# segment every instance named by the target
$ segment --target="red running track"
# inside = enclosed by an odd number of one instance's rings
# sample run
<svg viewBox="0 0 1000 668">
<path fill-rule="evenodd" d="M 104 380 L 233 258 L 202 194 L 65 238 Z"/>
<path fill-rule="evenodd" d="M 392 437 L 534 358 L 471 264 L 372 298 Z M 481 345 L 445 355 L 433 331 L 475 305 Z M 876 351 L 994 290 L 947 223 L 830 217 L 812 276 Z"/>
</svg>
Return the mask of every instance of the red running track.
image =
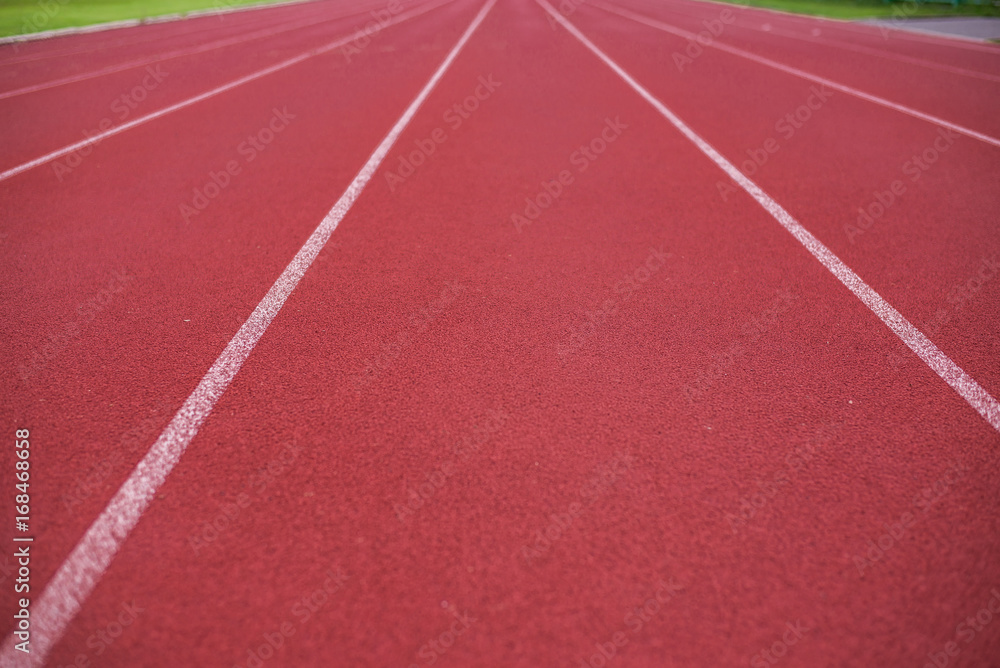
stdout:
<svg viewBox="0 0 1000 668">
<path fill-rule="evenodd" d="M 999 138 L 1000 48 L 691 0 L 564 3 L 550 12 L 533 0 L 459 1 L 439 5 L 318 2 L 28 43 L 0 60 L 2 90 L 14 90 L 188 49 L 121 119 L 110 104 L 144 84 L 142 66 L 1 99 L 0 183 L 5 429 L 30 431 L 30 531 L 15 530 L 15 447 L 4 450 L 3 665 L 124 666 L 989 666 L 1000 656 L 1000 574 L 996 399 L 1000 386 L 999 147 L 972 135 Z M 776 205 L 924 337 L 916 355 L 887 324 L 775 218 Z M 31 655 L 15 650 L 15 537 L 30 536 Z M 375 11 L 398 19 L 348 50 L 313 50 L 357 35 Z M 112 134 L 71 154 L 18 170 L 91 134 L 108 117 Z M 861 93 L 835 91 L 761 62 L 761 57 Z M 969 381 L 949 384 L 924 361 L 942 358 Z M 652 102 L 663 104 L 693 135 L 685 136 Z M 681 35 L 711 29 L 698 51 Z M 309 240 L 317 228 L 333 232 L 324 246 Z M 956 133 L 898 107 L 968 130 Z"/>
</svg>

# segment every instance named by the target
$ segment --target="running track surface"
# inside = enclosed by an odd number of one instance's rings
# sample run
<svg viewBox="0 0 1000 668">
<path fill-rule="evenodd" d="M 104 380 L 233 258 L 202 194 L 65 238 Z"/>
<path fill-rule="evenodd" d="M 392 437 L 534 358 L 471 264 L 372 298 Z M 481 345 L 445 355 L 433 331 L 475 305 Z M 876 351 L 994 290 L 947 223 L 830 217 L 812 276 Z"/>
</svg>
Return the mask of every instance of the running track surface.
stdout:
<svg viewBox="0 0 1000 668">
<path fill-rule="evenodd" d="M 3 368 L 4 462 L 3 665 L 98 666 L 984 666 L 1000 663 L 1000 525 L 997 415 L 989 413 L 1000 390 L 1000 145 L 1000 48 L 705 2 L 626 0 L 548 8 L 531 0 L 400 4 L 318 2 L 4 46 L 0 64 Z M 901 318 L 894 329 L 776 219 L 777 205 Z M 31 655 L 13 650 L 17 536 L 30 535 Z M 14 531 L 14 429 L 30 429 L 30 531 Z M 200 393 L 228 344 L 242 367 L 208 400 Z M 168 443 L 180 459 L 136 471 L 156 443 Z M 374 13 L 393 23 L 341 48 L 317 49 L 357 35 Z M 950 385 L 925 361 L 934 356 L 968 375 Z M 899 338 L 900 321 L 927 336 L 920 356 Z M 204 419 L 177 437 L 189 397 Z M 281 307 L 266 329 L 252 315 L 263 302 Z M 60 150 L 106 130 L 113 133 L 73 154 Z M 321 223 L 334 230 L 323 247 L 307 242 Z M 653 102 L 664 105 L 703 145 L 682 133 Z M 271 286 L 295 289 L 274 303 Z"/>
</svg>

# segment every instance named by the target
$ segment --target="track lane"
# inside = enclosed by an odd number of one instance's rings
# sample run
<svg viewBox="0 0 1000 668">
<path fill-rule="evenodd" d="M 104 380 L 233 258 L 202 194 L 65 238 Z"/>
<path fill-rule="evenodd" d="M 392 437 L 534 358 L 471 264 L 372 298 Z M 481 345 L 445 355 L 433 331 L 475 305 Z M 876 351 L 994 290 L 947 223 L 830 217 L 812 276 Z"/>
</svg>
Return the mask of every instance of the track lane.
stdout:
<svg viewBox="0 0 1000 668">
<path fill-rule="evenodd" d="M 30 421 L 54 408 L 68 419 L 60 424 L 50 420 L 39 435 L 68 445 L 50 454 L 75 465 L 41 484 L 37 492 L 50 498 L 35 509 L 50 520 L 46 554 L 34 562 L 33 583 L 43 583 L 147 448 L 160 417 L 169 417 L 215 358 L 330 205 L 329 192 L 346 186 L 413 93 L 414 69 L 432 72 L 461 28 L 457 22 L 471 20 L 469 4 L 424 19 L 427 25 L 389 37 L 401 52 L 366 53 L 349 68 L 313 71 L 307 66 L 296 76 L 258 82 L 228 98 L 212 100 L 202 111 L 182 113 L 150 132 L 146 127 L 118 143 L 108 165 L 91 164 L 44 207 L 37 208 L 14 187 L 4 188 L 5 210 L 12 216 L 4 249 L 17 269 L 7 278 L 19 287 L 3 294 L 31 294 L 47 306 L 20 310 L 7 333 L 12 343 L 6 383 L 22 385 L 24 399 L 10 410 Z M 243 163 L 243 172 L 188 223 L 178 209 L 233 159 Z M 248 134 L 268 125 L 277 102 L 297 117 L 250 163 L 237 150 Z M 77 305 L 88 303 L 107 283 L 107 275 L 120 267 L 131 277 L 126 289 L 97 311 L 92 323 L 80 317 Z M 41 364 L 29 367 L 27 383 L 13 375 L 41 349 L 48 335 L 75 321 L 81 331 Z M 190 134 L 197 127 L 197 141 L 157 162 L 156 179 L 146 177 L 148 149 L 161 143 L 163 135 Z M 94 211 L 80 211 L 77 202 L 127 191 L 135 197 Z M 62 496 L 83 480 L 94 489 L 67 513 Z M 125 446 L 120 441 L 149 415 L 157 422 Z M 234 109 L 257 121 L 249 128 L 231 124 Z M 204 309 L 183 295 L 217 294 Z M 254 199 L 274 184 L 284 184 L 279 196 Z M 82 277 L 61 288 L 58 276 L 76 274 Z M 321 71 L 328 83 L 322 90 L 310 85 Z M 37 186 L 27 176 L 21 183 L 27 193 Z M 131 397 L 140 397 L 142 409 L 133 413 Z M 375 79 L 384 82 L 386 91 L 369 87 Z M 86 414 L 96 418 L 92 423 L 74 424 Z M 41 240 L 59 238 L 54 250 Z M 82 349 L 97 363 L 90 368 Z M 330 124 L 331 112 L 342 120 Z M 329 147 L 316 156 L 316 146 Z"/>
<path fill-rule="evenodd" d="M 995 117 L 979 110 L 1000 91 L 993 82 L 978 82 L 976 86 L 954 81 L 957 77 L 951 76 L 947 81 L 957 87 L 956 99 L 934 95 L 943 75 L 925 70 L 910 69 L 905 75 L 889 78 L 875 74 L 865 76 L 855 85 L 860 62 L 848 67 L 835 62 L 832 69 L 828 63 L 831 59 L 813 59 L 809 49 L 802 45 L 783 45 L 777 58 L 760 55 L 739 47 L 722 38 L 715 40 L 709 34 L 708 47 L 815 83 L 820 83 L 871 102 L 963 133 L 1000 148 L 1000 133 Z M 697 38 L 696 33 L 668 22 L 660 21 L 598 1 L 595 5 L 686 41 L 685 48 L 672 53 L 676 71 L 683 72 L 695 62 L 686 52 Z M 807 60 L 808 66 L 801 68 L 790 63 Z M 897 79 L 903 79 L 907 85 L 903 86 L 893 83 Z M 720 19 L 717 30 L 725 31 Z M 704 26 L 700 24 L 691 26 L 695 31 Z M 879 70 L 868 65 L 863 71 Z M 698 58 L 700 51 L 690 51 Z"/>
<path fill-rule="evenodd" d="M 928 338 L 869 286 L 785 209 L 746 175 L 732 162 L 723 157 L 717 150 L 608 56 L 544 0 L 537 0 L 551 17 L 572 33 L 576 38 L 664 117 L 727 175 L 730 181 L 748 194 L 773 217 L 849 290 L 870 309 L 916 354 L 961 396 L 996 430 L 1000 433 L 1000 403 L 989 393 L 931 342 Z M 817 88 L 812 94 L 819 105 L 821 93 Z"/>
<path fill-rule="evenodd" d="M 100 80 L 80 82 L 65 91 L 47 90 L 31 95 L 29 105 L 20 100 L 8 100 L 4 110 L 12 118 L 10 126 L 20 131 L 10 143 L 9 167 L 0 173 L 0 182 L 30 170 L 46 167 L 60 183 L 107 139 L 137 127 L 257 80 L 295 67 L 317 57 L 334 67 L 351 63 L 356 32 L 345 29 L 350 19 L 345 19 L 339 36 L 329 25 L 312 38 L 313 48 L 303 51 L 300 37 L 284 39 L 285 52 L 273 51 L 261 54 L 246 45 L 240 50 L 196 59 L 174 75 L 163 66 L 150 66 L 138 72 L 114 74 Z M 397 13 L 379 33 L 448 4 L 449 0 L 441 0 Z M 92 102 L 87 116 L 92 124 L 81 129 L 80 120 L 67 96 L 77 87 L 84 89 Z M 384 50 L 391 46 L 377 45 Z"/>
<path fill-rule="evenodd" d="M 206 34 L 218 35 L 223 34 L 231 35 L 275 24 L 293 17 L 300 18 L 324 13 L 335 7 L 350 6 L 342 0 L 312 0 L 311 2 L 275 7 L 262 7 L 255 10 L 208 15 L 149 23 L 106 30 L 69 34 L 0 45 L 0 71 L 8 70 L 9 66 L 49 59 L 88 54 L 102 59 L 109 49 L 123 48 L 128 52 L 134 47 L 146 49 L 150 47 L 161 49 L 167 45 L 180 46 L 200 42 Z"/>
<path fill-rule="evenodd" d="M 656 576 L 676 577 L 686 588 L 620 650 L 623 662 L 721 666 L 746 662 L 800 617 L 811 630 L 785 661 L 792 666 L 827 661 L 889 663 L 935 651 L 995 578 L 996 509 L 988 500 L 998 481 L 994 439 L 922 364 L 903 364 L 903 379 L 885 389 L 886 356 L 902 347 L 751 202 L 718 201 L 712 166 L 566 37 L 552 32 L 532 2 L 501 4 L 426 108 L 440 110 L 468 94 L 482 73 L 496 71 L 505 95 L 490 100 L 403 185 L 367 192 L 301 290 L 297 290 L 80 617 L 53 659 L 70 661 L 133 595 L 145 612 L 105 657 L 126 664 L 237 662 L 286 620 L 297 630 L 269 665 L 306 665 L 330 655 L 361 665 L 418 662 L 421 646 L 453 622 L 442 601 L 474 614 L 476 623 L 439 661 L 468 666 L 497 657 L 506 665 L 576 665 L 623 624 L 622 614 L 651 594 Z M 256 261 L 255 242 L 277 256 L 275 224 L 260 219 L 262 205 L 300 220 L 300 193 L 318 191 L 320 179 L 298 184 L 319 142 L 314 135 L 278 166 L 199 216 L 218 240 L 240 241 L 234 222 L 258 221 L 243 256 Z M 508 217 L 597 132 L 603 117 L 621 112 L 631 127 L 539 219 L 517 235 Z M 567 507 L 594 472 L 626 447 L 639 463 L 530 569 L 517 561 L 527 536 Z M 401 530 L 392 506 L 497 406 L 511 416 L 468 466 Z M 944 472 L 952 458 L 971 468 L 909 535 L 857 581 L 852 559 Z M 666 232 L 673 258 L 567 361 L 557 351 Z M 455 279 L 469 286 L 360 395 L 350 382 Z M 811 442 L 820 452 L 737 534 L 724 518 L 784 467 L 784 457 Z M 254 505 L 198 559 L 186 539 L 242 489 L 253 493 Z M 346 585 L 305 623 L 290 611 L 296 597 L 315 591 L 334 562 L 349 575 Z M 249 476 L 279 456 L 291 438 L 307 444 L 296 463 L 256 496 Z M 219 119 L 238 104 L 265 107 L 282 92 L 271 82 L 265 91 L 210 103 Z M 351 110 L 377 108 L 355 99 L 305 120 L 313 130 Z M 971 662 L 993 656 L 1000 644 L 991 629 L 964 652 Z M 211 300 L 234 292 L 233 270 L 212 267 Z M 420 116 L 400 146 L 428 136 L 444 119 L 432 113 Z M 196 294 L 208 270 L 171 257 L 190 273 L 177 295 Z M 206 132 L 212 161 L 229 153 L 238 132 L 214 142 Z M 682 388 L 723 370 L 694 403 Z M 163 169 L 192 179 L 197 170 L 174 161 Z M 138 149 L 118 169 L 129 176 L 140 163 Z M 128 230 L 127 207 L 120 206 L 114 234 Z M 803 183 L 802 194 L 824 192 L 819 179 Z M 793 102 L 790 90 L 767 84 L 767 91 Z M 777 305 L 780 323 L 758 331 Z M 280 182 L 277 204 L 259 203 Z M 745 351 L 728 366 L 733 344 Z"/>
<path fill-rule="evenodd" d="M 496 0 L 487 0 L 417 96 L 409 105 L 348 186 L 344 193 L 309 237 L 211 367 L 162 433 L 50 581 L 34 607 L 35 634 L 31 661 L 24 661 L 24 655 L 18 653 L 15 638 L 9 638 L 3 647 L 4 663 L 42 665 L 50 651 L 60 640 L 134 528 L 183 454 L 267 329 L 337 227 L 424 101 L 493 6 Z"/>
<path fill-rule="evenodd" d="M 914 65 L 925 68 L 993 82 L 1000 81 L 1000 77 L 986 72 L 943 64 L 924 58 L 909 56 L 858 44 L 840 39 L 833 39 L 822 37 L 822 33 L 819 29 L 815 29 L 808 34 L 772 28 L 758 29 L 769 34 L 808 42 L 814 45 L 828 45 L 839 50 L 843 50 Z"/>
<path fill-rule="evenodd" d="M 999 341 L 989 324 L 998 309 L 997 285 L 991 280 L 978 280 L 978 289 L 961 291 L 992 255 L 1000 252 L 1000 242 L 990 212 L 998 206 L 996 193 L 989 185 L 1000 168 L 996 149 L 963 137 L 943 136 L 931 125 L 844 95 L 816 96 L 814 86 L 723 53 L 705 53 L 697 62 L 698 69 L 683 74 L 663 67 L 682 40 L 653 30 L 637 34 L 629 24 L 606 20 L 604 12 L 589 10 L 573 14 L 581 28 L 674 110 L 772 196 L 994 396 L 1000 389 L 995 360 Z M 720 201 L 734 203 L 743 199 L 726 177 L 720 177 L 712 185 Z M 754 110 L 733 115 L 734 100 L 752 101 Z M 938 156 L 933 163 L 919 162 L 925 150 Z M 858 209 L 880 211 L 882 215 L 864 217 Z M 898 180 L 902 195 L 888 191 Z"/>
<path fill-rule="evenodd" d="M 622 614 L 649 596 L 659 576 L 676 578 L 685 589 L 620 650 L 623 661 L 723 666 L 745 662 L 798 618 L 811 630 L 787 662 L 916 660 L 936 643 L 988 583 L 993 509 L 969 509 L 996 482 L 995 437 L 925 368 L 912 368 L 909 391 L 887 391 L 877 383 L 885 353 L 900 344 L 755 204 L 740 209 L 738 221 L 710 190 L 716 169 L 606 70 L 593 66 L 528 3 L 501 4 L 426 107 L 445 109 L 489 70 L 505 87 L 425 165 L 392 193 L 387 185 L 365 192 L 312 281 L 292 297 L 99 588 L 59 656 L 69 657 L 126 595 L 158 602 L 113 649 L 115 659 L 135 663 L 156 655 L 198 664 L 220 647 L 234 663 L 285 620 L 297 624 L 273 665 L 299 665 L 331 653 L 351 664 L 418 663 L 420 647 L 452 622 L 442 600 L 477 619 L 440 661 L 472 666 L 486 656 L 508 665 L 575 665 L 623 626 Z M 215 505 L 177 525 L 201 489 L 225 489 L 213 502 L 233 498 L 262 463 L 274 460 L 293 437 L 305 443 L 300 461 L 282 474 L 237 525 L 206 547 L 206 558 L 194 556 L 186 538 L 218 512 Z M 908 539 L 863 579 L 855 579 L 851 558 L 881 521 L 911 507 L 913 494 L 938 478 L 950 454 L 973 468 Z M 565 507 L 616 449 L 629 449 L 639 462 L 531 568 L 520 562 L 523 542 Z M 518 235 L 509 215 L 566 164 L 573 149 L 599 132 L 603 118 L 620 114 L 630 127 L 544 214 Z M 511 416 L 470 463 L 404 526 L 392 507 L 496 406 Z M 557 349 L 664 236 L 673 257 L 612 320 L 563 361 Z M 756 488 L 756 475 L 781 472 L 783 456 L 813 441 L 817 459 L 736 535 L 723 518 Z M 360 394 L 351 379 L 454 280 L 469 286 Z M 778 302 L 788 306 L 760 337 L 741 340 L 753 364 L 732 365 L 693 406 L 681 388 Z M 305 623 L 291 612 L 293 601 L 321 584 L 331 563 L 343 566 L 347 582 Z M 399 146 L 427 137 L 443 120 L 430 113 L 420 116 Z M 998 637 L 979 636 L 974 656 L 988 656 Z M 947 454 L 932 446 L 944 436 L 960 445 Z M 163 567 L 155 573 L 143 568 L 153 550 Z M 950 532 L 969 522 L 976 526 L 958 542 Z M 166 643 L 178 636 L 198 638 L 194 647 Z M 226 572 L 205 566 L 226 554 Z M 971 573 L 959 587 L 948 574 Z M 905 586 L 919 572 L 924 588 Z M 628 432 L 615 427 L 628 414 Z"/>
<path fill-rule="evenodd" d="M 357 7 L 323 16 L 285 22 L 276 26 L 272 24 L 248 32 L 244 31 L 236 35 L 204 40 L 197 44 L 171 49 L 159 49 L 155 51 L 123 58 L 119 55 L 103 63 L 94 58 L 88 58 L 86 65 L 81 65 L 81 59 L 55 65 L 51 63 L 37 71 L 26 71 L 23 67 L 16 74 L 16 79 L 10 82 L 14 87 L 0 93 L 0 100 L 95 78 L 123 71 L 136 69 L 155 64 L 168 64 L 173 59 L 206 53 L 219 49 L 249 43 L 351 17 L 357 21 L 372 20 L 371 10 L 381 9 L 386 21 L 401 10 L 402 4 L 393 4 L 394 12 L 390 12 L 379 3 L 366 7 Z"/>
<path fill-rule="evenodd" d="M 985 56 L 994 59 L 1000 57 L 1000 48 L 985 42 L 976 42 L 927 33 L 921 34 L 909 30 L 879 27 L 852 20 L 831 19 L 766 9 L 710 0 L 674 0 L 670 3 L 648 3 L 643 6 L 653 9 L 666 8 L 676 9 L 695 16 L 731 9 L 746 17 L 749 23 L 763 30 L 769 27 L 785 27 L 811 35 L 817 28 L 821 34 L 833 34 L 877 48 L 889 50 L 898 53 L 912 53 L 925 56 L 930 50 L 936 59 L 946 60 Z"/>
<path fill-rule="evenodd" d="M 858 49 L 868 53 L 908 59 L 921 63 L 927 63 L 973 73 L 995 75 L 1000 63 L 1000 49 L 987 44 L 977 45 L 942 37 L 910 43 L 894 41 L 883 36 L 878 28 L 849 21 L 828 20 L 822 18 L 765 11 L 760 9 L 732 4 L 682 0 L 665 3 L 654 3 L 629 0 L 619 5 L 640 13 L 646 13 L 663 21 L 678 20 L 688 24 L 695 19 L 696 33 L 706 28 L 702 22 L 717 20 L 723 11 L 728 10 L 736 19 L 726 29 L 733 28 L 743 33 L 762 49 L 773 48 L 792 39 L 810 41 L 818 47 L 833 47 L 836 51 Z M 906 31 L 890 31 L 905 36 L 914 34 Z"/>
</svg>

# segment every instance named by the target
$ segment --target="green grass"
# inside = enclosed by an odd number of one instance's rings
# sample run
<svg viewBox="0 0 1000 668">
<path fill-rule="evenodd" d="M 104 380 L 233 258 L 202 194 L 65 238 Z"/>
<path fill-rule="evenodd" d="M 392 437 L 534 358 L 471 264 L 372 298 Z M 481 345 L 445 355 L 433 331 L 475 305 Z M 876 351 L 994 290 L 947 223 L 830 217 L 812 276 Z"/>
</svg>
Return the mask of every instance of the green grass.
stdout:
<svg viewBox="0 0 1000 668">
<path fill-rule="evenodd" d="M 0 37 L 74 26 L 81 26 L 124 19 L 136 19 L 187 12 L 200 9 L 215 9 L 259 3 L 263 0 L 2 0 L 0 7 Z M 854 19 L 901 16 L 1000 16 L 1000 4 L 969 4 L 965 2 L 956 6 L 940 3 L 886 2 L 879 0 L 726 0 L 738 4 L 841 19 Z"/>
<path fill-rule="evenodd" d="M 887 2 L 879 0 L 724 0 L 737 4 L 840 19 L 887 18 L 896 17 L 987 16 L 1000 16 L 1000 5 L 992 4 L 973 5 L 964 2 L 956 6 L 943 3 Z"/>
<path fill-rule="evenodd" d="M 169 14 L 182 13 L 200 9 L 221 9 L 240 5 L 257 4 L 263 0 L 1 0 L 0 5 L 0 37 L 75 26 L 81 26 L 125 19 L 139 19 Z"/>
</svg>

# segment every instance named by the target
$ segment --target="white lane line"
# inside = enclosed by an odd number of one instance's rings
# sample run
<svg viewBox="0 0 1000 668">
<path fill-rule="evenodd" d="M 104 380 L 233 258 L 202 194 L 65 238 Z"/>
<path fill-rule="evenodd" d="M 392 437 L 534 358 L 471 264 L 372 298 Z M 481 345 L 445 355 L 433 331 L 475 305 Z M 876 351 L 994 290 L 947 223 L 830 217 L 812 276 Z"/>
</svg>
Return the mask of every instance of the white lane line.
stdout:
<svg viewBox="0 0 1000 668">
<path fill-rule="evenodd" d="M 210 21 L 200 21 L 188 26 L 183 26 L 180 32 L 159 32 L 149 35 L 142 30 L 124 31 L 123 35 L 115 40 L 102 36 L 102 40 L 81 44 L 75 44 L 78 40 L 65 40 L 63 49 L 41 47 L 27 52 L 23 55 L 10 56 L 8 51 L 0 47 L 0 68 L 5 68 L 17 64 L 84 54 L 106 53 L 111 49 L 142 44 L 147 46 L 156 42 L 175 39 L 179 36 L 196 38 L 207 33 L 227 33 L 226 28 L 232 28 L 231 34 L 236 35 L 256 27 L 265 21 L 272 26 L 280 22 L 286 23 L 291 20 L 298 20 L 307 14 L 298 12 L 290 18 L 286 16 L 274 17 L 254 17 L 262 20 L 232 24 L 222 24 Z M 321 11 L 324 4 L 332 4 L 333 0 L 297 0 L 294 4 L 308 2 Z M 127 27 L 142 27 L 144 23 L 140 22 Z M 219 15 L 219 21 L 223 21 L 223 16 Z M 269 5 L 276 8 L 281 5 Z"/>
<path fill-rule="evenodd" d="M 781 206 L 702 138 L 594 44 L 545 0 L 536 0 L 548 13 L 610 68 L 750 195 L 807 249 L 818 260 L 877 316 L 912 350 L 995 429 L 1000 433 L 1000 403 L 938 348 L 921 332 L 908 321 Z"/>
<path fill-rule="evenodd" d="M 768 31 L 764 31 L 759 28 L 744 25 L 740 28 L 757 31 L 816 44 L 825 44 L 841 49 L 910 64 L 935 70 L 995 82 L 1000 82 L 1000 76 L 948 65 L 878 49 L 841 41 L 837 39 L 813 36 L 802 35 L 782 29 L 772 28 Z"/>
<path fill-rule="evenodd" d="M 729 5 L 734 14 L 749 21 L 737 26 L 742 29 L 782 36 L 787 38 L 801 40 L 811 43 L 827 44 L 834 47 L 916 65 L 928 68 L 990 81 L 1000 82 L 1000 77 L 973 70 L 941 64 L 920 58 L 905 55 L 885 50 L 842 41 L 834 38 L 800 34 L 791 30 L 771 27 L 767 29 L 759 27 L 761 16 L 744 12 L 748 7 L 744 5 Z M 693 15 L 689 10 L 668 4 L 663 4 L 656 7 L 665 11 L 691 19 L 706 18 L 703 14 Z M 806 25 L 796 24 L 796 27 L 806 28 Z"/>
<path fill-rule="evenodd" d="M 207 52 L 277 35 L 298 29 L 310 27 L 365 14 L 367 10 L 380 5 L 372 4 L 366 9 L 324 19 L 318 21 L 314 19 L 300 20 L 279 28 L 270 28 L 219 40 L 194 47 L 176 50 L 111 66 L 98 70 L 71 76 L 0 93 L 0 100 L 49 89 L 60 86 L 79 82 L 168 60 Z"/>
<path fill-rule="evenodd" d="M 881 33 L 881 27 L 855 20 L 798 14 L 781 10 L 743 5 L 739 10 L 747 13 L 764 12 L 774 14 L 793 23 L 811 24 L 818 22 L 825 22 L 852 35 L 863 35 L 867 37 L 874 37 L 876 32 Z M 898 27 L 894 26 L 880 26 L 895 32 L 894 36 L 902 41 L 911 41 L 935 45 L 941 47 L 950 47 L 987 52 L 996 55 L 1000 55 L 1000 49 L 989 45 L 978 39 L 955 35 L 944 35 L 940 33 L 921 32 L 916 34 L 907 29 Z M 727 0 L 694 0 L 698 2 L 705 2 L 731 8 L 735 5 Z M 886 21 L 906 20 L 887 16 Z M 932 39 L 922 39 L 919 35 L 924 35 Z M 882 39 L 888 41 L 885 35 L 879 34 Z"/>
<path fill-rule="evenodd" d="M 950 122 L 940 118 L 865 92 L 743 50 L 735 47 L 713 40 L 706 44 L 698 43 L 704 46 L 718 49 L 800 78 L 808 80 L 905 114 L 954 131 L 1000 148 L 1000 139 L 996 138 Z M 693 33 L 645 16 L 596 0 L 587 0 L 589 4 L 608 12 L 686 39 L 696 40 L 697 36 Z"/>
<path fill-rule="evenodd" d="M 259 3 L 234 7 L 221 7 L 213 9 L 192 10 L 183 14 L 175 13 L 143 18 L 126 19 L 82 26 L 74 26 L 31 33 L 24 33 L 0 38 L 0 46 L 7 43 L 37 41 L 70 35 L 84 34 L 122 28 L 137 27 L 142 25 L 163 23 L 251 10 L 276 8 L 288 5 L 307 3 L 315 0 L 287 0 L 283 2 L 271 2 L 265 0 Z"/>
<path fill-rule="evenodd" d="M 992 38 L 982 38 L 954 33 L 948 33 L 915 27 L 911 22 L 904 19 L 900 24 L 887 24 L 879 21 L 893 21 L 894 16 L 884 19 L 868 19 L 869 23 L 882 30 L 893 30 L 899 33 L 905 33 L 923 35 L 961 42 L 963 45 L 971 47 L 980 46 L 980 51 L 997 54 L 997 48 L 990 46 Z M 920 40 L 926 43 L 933 43 L 929 40 Z"/>
<path fill-rule="evenodd" d="M 27 655 L 13 648 L 18 639 L 11 633 L 0 653 L 0 666 L 40 666 L 92 591 L 151 501 L 289 296 L 361 193 L 403 131 L 494 5 L 497 0 L 487 0 L 445 59 L 375 150 L 343 194 L 295 256 L 187 399 L 180 409 L 101 514 L 90 527 L 32 606 L 32 652 Z"/>
<path fill-rule="evenodd" d="M 107 138 L 220 94 L 244 84 L 285 69 L 318 55 L 328 52 L 353 40 L 357 35 L 353 33 L 332 42 L 235 80 L 157 111 L 90 136 L 86 139 L 69 145 L 0 173 L 0 181 L 6 180 L 21 173 L 86 147 L 97 144 Z M 454 1 L 455 0 L 443 0 L 396 16 L 386 26 L 394 25 Z"/>
</svg>

